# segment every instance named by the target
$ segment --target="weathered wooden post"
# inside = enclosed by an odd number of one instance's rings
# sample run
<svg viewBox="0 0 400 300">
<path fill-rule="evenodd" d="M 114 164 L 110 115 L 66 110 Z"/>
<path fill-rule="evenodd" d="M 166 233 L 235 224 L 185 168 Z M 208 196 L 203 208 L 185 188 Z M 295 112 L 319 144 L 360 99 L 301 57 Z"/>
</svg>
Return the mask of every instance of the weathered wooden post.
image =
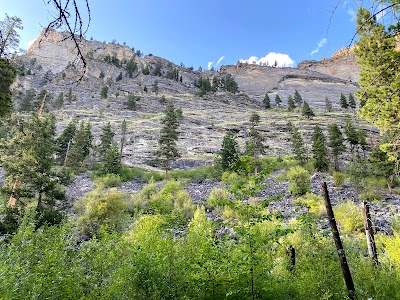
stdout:
<svg viewBox="0 0 400 300">
<path fill-rule="evenodd" d="M 374 237 L 371 218 L 370 213 L 370 206 L 365 200 L 363 203 L 363 210 L 362 208 L 363 213 L 364 225 L 368 249 L 369 256 L 373 262 L 377 265 L 379 264 Z"/>
<path fill-rule="evenodd" d="M 321 185 L 326 208 L 329 221 L 333 236 L 340 262 L 341 267 L 348 293 L 349 298 L 353 300 L 356 299 L 354 283 L 353 282 L 350 270 L 347 261 L 345 253 L 337 226 L 334 216 L 333 210 L 331 204 L 326 182 L 321 182 Z"/>
</svg>

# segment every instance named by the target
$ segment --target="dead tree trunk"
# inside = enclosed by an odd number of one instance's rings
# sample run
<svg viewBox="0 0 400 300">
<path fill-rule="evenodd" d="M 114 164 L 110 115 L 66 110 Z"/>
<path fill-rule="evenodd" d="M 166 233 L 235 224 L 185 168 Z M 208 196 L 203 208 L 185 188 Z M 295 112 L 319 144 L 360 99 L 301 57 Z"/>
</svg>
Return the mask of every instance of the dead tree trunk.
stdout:
<svg viewBox="0 0 400 300">
<path fill-rule="evenodd" d="M 352 277 L 347 261 L 345 253 L 337 226 L 334 216 L 333 210 L 331 204 L 326 182 L 322 182 L 321 185 L 326 208 L 329 221 L 333 236 L 340 262 L 342 271 L 347 289 L 349 298 L 353 300 L 356 299 L 354 283 L 353 282 Z"/>
<path fill-rule="evenodd" d="M 369 204 L 365 201 L 363 203 L 363 215 L 365 232 L 367 241 L 368 249 L 369 256 L 376 266 L 377 265 L 379 264 L 377 254 L 376 247 L 372 225 L 372 223 L 370 213 L 370 208 Z"/>
<path fill-rule="evenodd" d="M 66 167 L 67 165 L 68 157 L 70 149 L 71 141 L 70 139 L 68 142 L 66 154 L 64 160 L 63 167 Z"/>
</svg>

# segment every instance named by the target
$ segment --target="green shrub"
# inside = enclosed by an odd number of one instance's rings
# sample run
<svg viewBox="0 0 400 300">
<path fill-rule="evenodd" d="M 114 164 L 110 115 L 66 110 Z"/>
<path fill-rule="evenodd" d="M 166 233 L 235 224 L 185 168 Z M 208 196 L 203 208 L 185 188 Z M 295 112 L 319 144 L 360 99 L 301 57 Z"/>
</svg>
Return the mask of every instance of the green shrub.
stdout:
<svg viewBox="0 0 400 300">
<path fill-rule="evenodd" d="M 117 193 L 114 188 L 108 191 L 101 188 L 98 188 L 93 191 L 86 194 L 76 205 L 76 210 L 79 216 L 78 219 L 78 227 L 80 231 L 91 236 L 95 234 L 100 233 L 100 229 L 103 227 L 110 231 L 120 231 L 124 226 L 128 216 L 126 211 L 127 207 L 127 204 L 125 200 L 126 195 L 122 193 Z"/>
<path fill-rule="evenodd" d="M 315 215 L 320 217 L 326 214 L 326 210 L 322 196 L 311 193 L 307 193 L 303 196 L 298 198 L 294 201 L 294 204 L 305 207 L 308 207 L 310 212 L 311 213 Z"/>
<path fill-rule="evenodd" d="M 135 179 L 141 180 L 142 182 L 147 183 L 151 181 L 151 180 L 158 181 L 162 181 L 164 178 L 164 174 L 159 172 L 153 171 L 146 171 L 140 168 L 136 167 L 132 167 L 122 166 L 119 172 L 120 177 L 122 182 L 129 181 Z"/>
<path fill-rule="evenodd" d="M 305 169 L 300 166 L 297 166 L 290 168 L 287 174 L 287 179 L 288 179 L 290 183 L 289 188 L 289 192 L 293 195 L 295 195 L 300 196 L 305 194 L 310 191 L 311 186 L 311 182 L 309 173 Z"/>
<path fill-rule="evenodd" d="M 106 176 L 94 178 L 97 186 L 102 186 L 108 188 L 113 187 L 117 187 L 121 186 L 121 179 L 119 175 L 113 174 L 108 174 L 104 175 Z"/>
<path fill-rule="evenodd" d="M 374 186 L 372 185 L 365 185 L 366 187 L 360 194 L 359 196 L 361 200 L 368 201 L 372 202 L 381 200 L 383 195 L 382 196 L 382 192 Z"/>
<path fill-rule="evenodd" d="M 345 175 L 343 173 L 336 171 L 334 171 L 332 176 L 332 180 L 335 187 L 341 188 L 342 187 L 345 180 Z"/>
<path fill-rule="evenodd" d="M 152 182 L 143 187 L 141 191 L 139 193 L 132 195 L 131 199 L 129 203 L 128 210 L 131 214 L 135 214 L 139 212 L 144 212 L 148 211 L 148 207 L 147 202 L 148 201 L 158 194 L 159 191 L 156 185 Z"/>
<path fill-rule="evenodd" d="M 353 201 L 349 200 L 339 204 L 333 208 L 335 217 L 338 222 L 340 226 L 341 232 L 345 233 L 349 233 L 362 232 L 364 228 L 362 213 L 362 209 L 353 202 Z"/>
</svg>

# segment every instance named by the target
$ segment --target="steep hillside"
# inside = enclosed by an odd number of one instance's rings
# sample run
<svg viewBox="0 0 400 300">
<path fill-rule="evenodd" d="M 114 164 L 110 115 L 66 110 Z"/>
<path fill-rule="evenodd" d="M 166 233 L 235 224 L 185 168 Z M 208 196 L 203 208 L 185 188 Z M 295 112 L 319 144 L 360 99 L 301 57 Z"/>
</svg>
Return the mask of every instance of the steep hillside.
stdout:
<svg viewBox="0 0 400 300">
<path fill-rule="evenodd" d="M 173 101 L 175 105 L 183 110 L 184 119 L 180 129 L 179 147 L 183 156 L 174 167 L 187 168 L 208 163 L 213 160 L 227 129 L 234 129 L 238 134 L 242 146 L 248 129 L 248 121 L 252 111 L 258 111 L 261 117 L 260 129 L 265 135 L 269 154 L 282 155 L 289 152 L 287 125 L 289 121 L 295 124 L 303 124 L 302 128 L 307 135 L 312 125 L 318 123 L 325 127 L 332 122 L 344 122 L 344 119 L 355 117 L 353 112 L 336 111 L 331 113 L 325 113 L 325 98 L 329 98 L 335 108 L 339 110 L 339 99 L 341 93 L 348 95 L 357 89 L 357 84 L 346 79 L 303 68 L 276 68 L 243 64 L 222 67 L 219 71 L 198 71 L 174 64 L 165 59 L 151 55 L 143 57 L 138 55 L 130 48 L 126 46 L 83 40 L 81 45 L 87 64 L 85 73 L 81 68 L 74 45 L 69 41 L 64 39 L 63 33 L 51 32 L 47 37 L 42 35 L 20 59 L 24 64 L 27 75 L 19 77 L 14 85 L 16 109 L 20 109 L 21 102 L 30 89 L 38 93 L 44 89 L 52 94 L 52 99 L 47 99 L 47 106 L 57 115 L 59 132 L 73 118 L 91 122 L 97 143 L 100 129 L 106 122 L 110 122 L 117 134 L 123 119 L 127 119 L 129 140 L 124 153 L 124 162 L 131 165 L 156 166 L 155 153 L 161 120 L 166 104 L 162 102 L 162 98 Z M 220 84 L 215 92 L 210 92 L 200 97 L 197 83 L 201 77 L 223 79 L 230 74 L 238 84 L 239 92 L 235 94 L 230 93 Z M 316 112 L 317 117 L 311 121 L 301 118 L 299 110 L 288 114 L 286 107 L 287 99 L 296 89 Z M 283 107 L 263 111 L 262 101 L 267 93 L 273 106 L 275 96 L 279 95 L 283 101 Z M 128 110 L 125 103 L 132 93 L 140 98 L 136 111 Z M 62 92 L 65 97 L 71 92 L 71 96 L 60 109 L 55 109 L 55 100 Z M 101 89 L 108 86 L 108 98 L 101 98 Z M 128 73 L 129 64 L 135 66 L 130 77 Z M 73 83 L 83 75 L 81 82 Z M 346 69 L 339 63 L 338 68 Z"/>
</svg>

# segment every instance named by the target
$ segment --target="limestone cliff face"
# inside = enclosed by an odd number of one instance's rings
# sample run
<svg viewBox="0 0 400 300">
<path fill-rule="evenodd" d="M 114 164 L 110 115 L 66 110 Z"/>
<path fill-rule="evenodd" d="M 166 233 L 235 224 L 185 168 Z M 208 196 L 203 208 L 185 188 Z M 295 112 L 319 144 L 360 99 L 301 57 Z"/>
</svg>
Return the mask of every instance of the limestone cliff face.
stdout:
<svg viewBox="0 0 400 300">
<path fill-rule="evenodd" d="M 359 73 L 360 71 L 355 54 L 354 53 L 354 48 L 344 48 L 339 50 L 330 58 L 325 58 L 320 61 L 309 60 L 301 62 L 298 66 L 299 69 L 306 70 L 311 70 L 354 82 L 357 82 L 359 78 Z"/>
</svg>

